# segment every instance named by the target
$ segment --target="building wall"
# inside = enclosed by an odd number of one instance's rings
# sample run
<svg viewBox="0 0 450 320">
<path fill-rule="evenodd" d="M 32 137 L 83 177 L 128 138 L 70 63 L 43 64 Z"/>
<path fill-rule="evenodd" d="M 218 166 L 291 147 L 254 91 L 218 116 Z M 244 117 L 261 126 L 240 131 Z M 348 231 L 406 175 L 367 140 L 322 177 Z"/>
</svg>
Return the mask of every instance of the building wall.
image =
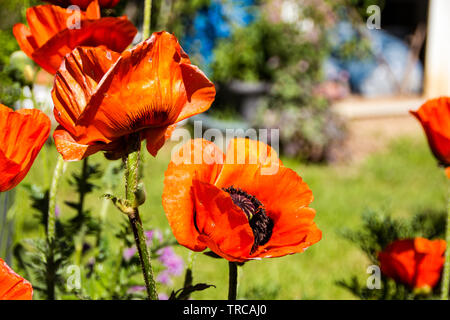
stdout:
<svg viewBox="0 0 450 320">
<path fill-rule="evenodd" d="M 435 97 L 445 95 L 450 95 L 450 17 L 450 0 L 430 0 L 427 40 L 427 49 L 425 59 L 425 95 L 428 97 Z"/>
</svg>

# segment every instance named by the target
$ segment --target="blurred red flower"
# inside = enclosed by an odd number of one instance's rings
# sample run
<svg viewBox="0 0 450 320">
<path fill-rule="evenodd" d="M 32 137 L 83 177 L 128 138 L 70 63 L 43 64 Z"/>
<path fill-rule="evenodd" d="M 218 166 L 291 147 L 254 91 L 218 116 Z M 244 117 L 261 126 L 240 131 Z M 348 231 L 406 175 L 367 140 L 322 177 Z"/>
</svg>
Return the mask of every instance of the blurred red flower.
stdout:
<svg viewBox="0 0 450 320">
<path fill-rule="evenodd" d="M 430 100 L 429 100 L 422 105 L 417 111 L 410 111 L 421 123 L 425 132 L 429 145 L 434 155 L 437 159 L 446 169 L 447 176 L 450 178 L 450 97 L 442 97 Z"/>
<path fill-rule="evenodd" d="M 415 238 L 395 241 L 386 247 L 378 256 L 382 273 L 391 278 L 407 285 L 413 288 L 432 288 L 436 285 L 440 278 L 442 269 L 444 262 L 444 254 L 447 243 L 443 240 L 430 240 L 423 238 Z"/>
<path fill-rule="evenodd" d="M 0 258 L 0 300 L 32 300 L 33 290 L 31 284 L 26 280 L 17 274 Z"/>
<path fill-rule="evenodd" d="M 171 133 L 177 122 L 207 110 L 214 100 L 215 88 L 202 71 L 192 64 L 174 36 L 166 32 L 153 33 L 151 38 L 124 52 L 120 55 L 102 48 L 89 48 L 79 47 L 67 56 L 63 65 L 56 75 L 52 94 L 55 118 L 60 124 L 54 133 L 56 147 L 65 160 L 79 160 L 101 150 L 108 151 L 110 158 L 117 158 L 123 155 L 128 135 L 139 132 L 142 140 L 147 140 L 147 149 L 153 156 L 157 153 Z"/>
<path fill-rule="evenodd" d="M 0 136 L 0 192 L 6 191 L 13 188 L 24 179 L 35 159 L 49 135 L 51 124 L 50 119 L 41 111 L 34 109 L 23 109 L 16 112 L 0 103 L 0 132 L 3 132 Z"/>
<path fill-rule="evenodd" d="M 109 49 L 120 53 L 129 46 L 137 33 L 137 29 L 133 25 L 125 16 L 119 18 L 109 17 L 101 18 L 97 0 L 89 5 L 86 11 L 76 12 L 52 5 L 44 5 L 28 8 L 26 14 L 28 26 L 20 23 L 13 26 L 13 32 L 21 49 L 33 60 L 49 73 L 54 74 L 58 70 L 65 55 L 71 52 L 76 46 L 104 46 Z"/>
<path fill-rule="evenodd" d="M 230 261 L 243 262 L 247 260 L 282 256 L 303 251 L 320 240 L 322 234 L 314 222 L 315 210 L 309 207 L 313 199 L 313 193 L 299 175 L 292 170 L 283 166 L 276 153 L 272 148 L 258 141 L 240 138 L 231 140 L 225 156 L 215 144 L 203 139 L 192 140 L 183 145 L 173 156 L 165 175 L 163 195 L 162 199 L 165 212 L 175 237 L 180 244 L 194 251 L 201 251 L 208 248 L 218 255 Z M 271 169 L 264 174 L 262 170 L 276 167 L 277 171 Z"/>
<path fill-rule="evenodd" d="M 43 0 L 45 1 L 53 4 L 58 6 L 67 7 L 71 5 L 75 5 L 79 6 L 83 10 L 87 8 L 94 0 Z M 111 8 L 115 6 L 119 3 L 120 0 L 98 0 L 99 5 L 103 8 Z"/>
</svg>

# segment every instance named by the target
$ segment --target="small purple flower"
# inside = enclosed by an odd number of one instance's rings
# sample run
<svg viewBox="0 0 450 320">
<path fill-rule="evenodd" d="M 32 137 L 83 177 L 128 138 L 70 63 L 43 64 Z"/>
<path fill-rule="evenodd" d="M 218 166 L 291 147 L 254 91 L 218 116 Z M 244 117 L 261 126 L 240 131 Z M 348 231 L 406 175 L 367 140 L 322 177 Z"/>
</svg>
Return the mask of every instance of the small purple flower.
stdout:
<svg viewBox="0 0 450 320">
<path fill-rule="evenodd" d="M 146 290 L 146 287 L 144 286 L 133 286 L 128 289 L 127 293 L 132 294 L 130 293 L 135 293 L 140 292 Z"/>
<path fill-rule="evenodd" d="M 164 285 L 170 285 L 172 284 L 172 280 L 170 276 L 170 273 L 166 270 L 165 270 L 161 272 L 157 275 L 156 281 Z"/>
<path fill-rule="evenodd" d="M 147 240 L 146 241 L 147 246 L 151 246 L 152 245 L 154 232 L 153 230 L 148 230 L 150 231 L 145 231 L 144 233 L 146 237 Z"/>
<path fill-rule="evenodd" d="M 163 293 L 159 293 L 158 295 L 158 299 L 161 300 L 168 300 L 169 298 L 167 294 Z"/>
<path fill-rule="evenodd" d="M 178 276 L 182 274 L 184 267 L 184 262 L 182 258 L 175 253 L 172 247 L 165 247 L 156 252 L 160 255 L 158 259 L 160 260 L 162 264 L 166 267 L 169 274 L 176 276 Z"/>
<path fill-rule="evenodd" d="M 145 231 L 144 233 L 147 239 L 146 243 L 147 243 L 148 246 L 151 246 L 154 238 L 156 237 L 157 241 L 161 243 L 163 242 L 163 236 L 160 230 L 156 229 L 154 230 Z"/>
<path fill-rule="evenodd" d="M 137 251 L 135 247 L 132 247 L 124 249 L 123 253 L 123 257 L 125 261 L 130 261 L 133 256 L 135 255 Z"/>
<path fill-rule="evenodd" d="M 57 205 L 55 205 L 55 217 L 58 218 L 60 217 L 61 211 L 59 206 Z"/>
</svg>

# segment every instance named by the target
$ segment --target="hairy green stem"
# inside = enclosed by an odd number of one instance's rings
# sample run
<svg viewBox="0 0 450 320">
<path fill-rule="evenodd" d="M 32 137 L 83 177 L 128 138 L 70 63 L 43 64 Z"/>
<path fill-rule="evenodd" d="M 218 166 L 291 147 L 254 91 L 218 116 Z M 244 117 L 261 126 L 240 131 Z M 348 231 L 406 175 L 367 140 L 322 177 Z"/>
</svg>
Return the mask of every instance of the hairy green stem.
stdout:
<svg viewBox="0 0 450 320">
<path fill-rule="evenodd" d="M 60 179 L 65 168 L 65 163 L 62 157 L 59 156 L 55 167 L 51 185 L 50 189 L 49 200 L 48 218 L 47 223 L 47 242 L 52 245 L 54 241 L 55 237 L 55 226 L 56 218 L 55 214 L 56 204 L 56 195 Z"/>
<path fill-rule="evenodd" d="M 149 250 L 146 243 L 146 239 L 141 219 L 140 219 L 138 207 L 139 205 L 138 200 L 136 195 L 138 190 L 138 177 L 140 154 L 140 139 L 139 134 L 130 135 L 129 142 L 130 142 L 128 154 L 124 160 L 125 161 L 126 195 L 127 202 L 131 209 L 128 215 L 134 236 L 135 241 L 138 251 L 143 274 L 146 286 L 148 297 L 151 300 L 158 300 L 156 289 L 151 263 Z"/>
<path fill-rule="evenodd" d="M 446 238 L 446 246 L 445 261 L 442 279 L 442 283 L 441 300 L 448 300 L 449 296 L 450 269 L 450 179 L 448 183 L 449 185 L 448 199 L 447 208 L 447 215 Z"/>
<path fill-rule="evenodd" d="M 54 300 L 55 298 L 56 265 L 54 259 L 55 231 L 56 217 L 55 213 L 56 205 L 56 195 L 60 179 L 64 171 L 65 167 L 65 163 L 62 157 L 59 156 L 54 172 L 51 186 L 49 196 L 49 205 L 47 219 L 47 227 L 46 229 L 47 235 L 48 254 L 46 264 L 47 268 L 46 272 L 47 298 L 49 300 Z"/>
<path fill-rule="evenodd" d="M 145 0 L 144 14 L 143 31 L 143 40 L 146 40 L 148 37 L 149 39 L 151 28 L 151 18 L 152 4 L 152 0 Z"/>
<path fill-rule="evenodd" d="M 237 298 L 237 292 L 238 272 L 238 266 L 236 262 L 233 262 L 229 261 L 229 283 L 228 300 L 236 300 Z"/>
<path fill-rule="evenodd" d="M 88 158 L 83 159 L 82 170 L 80 178 L 79 187 L 79 196 L 77 212 L 78 218 L 83 220 L 85 219 L 84 214 L 85 214 L 84 209 L 84 202 L 87 191 L 86 191 L 88 183 L 87 182 L 89 176 L 88 171 L 89 166 L 88 163 Z M 84 223 L 79 231 L 75 243 L 75 262 L 77 265 L 81 265 L 83 244 L 87 229 Z"/>
</svg>

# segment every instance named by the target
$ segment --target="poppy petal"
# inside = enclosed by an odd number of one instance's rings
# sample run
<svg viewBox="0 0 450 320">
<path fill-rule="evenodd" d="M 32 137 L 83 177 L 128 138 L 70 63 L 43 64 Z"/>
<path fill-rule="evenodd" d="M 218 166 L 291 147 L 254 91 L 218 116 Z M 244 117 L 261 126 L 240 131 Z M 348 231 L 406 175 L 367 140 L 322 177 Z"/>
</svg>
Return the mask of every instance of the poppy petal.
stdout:
<svg viewBox="0 0 450 320">
<path fill-rule="evenodd" d="M 32 53 L 39 48 L 39 46 L 31 32 L 27 26 L 21 23 L 20 23 L 13 25 L 13 34 L 17 41 L 21 49 L 27 56 L 31 58 L 32 57 Z"/>
<path fill-rule="evenodd" d="M 311 219 L 315 216 L 315 210 L 311 208 L 303 208 L 298 210 L 296 218 L 291 220 L 289 225 L 274 222 L 274 228 L 272 231 L 272 236 L 267 244 L 259 248 L 259 250 L 253 255 L 260 257 L 280 257 L 285 255 L 303 252 L 312 245 L 320 241 L 322 237 L 322 232 Z"/>
<path fill-rule="evenodd" d="M 426 286 L 434 287 L 440 279 L 442 267 L 445 261 L 444 255 L 446 247 L 446 241 L 439 239 L 431 241 L 427 239 L 421 238 L 416 238 L 414 241 L 414 245 L 416 252 L 422 254 L 421 258 L 416 260 L 418 264 L 417 267 L 418 271 L 416 275 L 416 282 L 415 286 L 420 288 Z"/>
<path fill-rule="evenodd" d="M 378 254 L 378 259 L 380 263 L 380 268 L 383 274 L 396 280 L 414 287 L 414 276 L 416 272 L 415 267 L 415 261 L 414 242 L 408 239 L 404 240 L 399 240 L 390 244 L 383 251 Z"/>
<path fill-rule="evenodd" d="M 70 133 L 65 130 L 62 126 L 58 126 L 55 130 L 53 136 L 55 144 L 57 150 L 62 156 L 65 161 L 74 161 L 81 160 L 97 152 L 105 149 L 105 144 L 85 145 L 79 143 L 72 137 Z"/>
<path fill-rule="evenodd" d="M 148 151 L 151 155 L 155 157 L 164 144 L 171 136 L 177 125 L 176 124 L 168 126 L 157 128 L 150 128 L 145 130 L 143 134 L 145 140 L 147 141 L 146 146 Z"/>
<path fill-rule="evenodd" d="M 126 49 L 133 39 L 137 31 L 130 21 L 120 18 L 107 17 L 97 20 L 87 20 L 81 21 L 81 28 L 77 29 L 64 29 L 56 34 L 44 44 L 33 52 L 32 59 L 48 72 L 54 75 L 59 68 L 65 56 L 78 46 L 90 46 L 94 47 L 100 45 L 104 45 L 109 49 L 116 52 L 121 52 Z"/>
<path fill-rule="evenodd" d="M 182 75 L 187 97 L 187 101 L 177 118 L 176 123 L 190 117 L 208 110 L 214 100 L 216 92 L 214 84 L 210 81 L 198 67 L 190 64 L 180 64 Z"/>
<path fill-rule="evenodd" d="M 165 173 L 164 186 L 162 198 L 163 207 L 173 232 L 178 242 L 182 245 L 196 251 L 200 251 L 204 250 L 206 246 L 202 241 L 198 239 L 199 235 L 194 222 L 194 205 L 191 190 L 194 177 L 203 181 L 208 182 L 213 181 L 218 170 L 216 162 L 223 161 L 223 155 L 221 150 L 216 147 L 216 145 L 203 139 L 196 139 L 190 141 L 184 145 L 172 155 L 172 159 Z M 208 161 L 211 159 L 219 159 L 219 160 Z M 198 154 L 198 150 L 203 150 L 199 153 Z"/>
<path fill-rule="evenodd" d="M 75 128 L 77 121 L 96 89 L 98 84 L 104 75 L 120 56 L 118 53 L 106 49 L 102 47 L 79 47 L 75 49 L 66 57 L 62 66 L 55 76 L 54 86 L 52 92 L 52 97 L 54 104 L 54 111 L 55 119 L 69 131 L 73 135 L 77 135 Z"/>
<path fill-rule="evenodd" d="M 31 284 L 26 280 L 17 274 L 0 258 L 0 300 L 32 300 L 33 290 Z"/>
<path fill-rule="evenodd" d="M 26 13 L 26 17 L 31 34 L 35 35 L 36 42 L 39 47 L 44 44 L 56 34 L 68 27 L 68 22 L 72 14 L 73 13 L 61 7 L 50 5 L 41 5 L 27 8 Z M 80 11 L 80 19 L 82 17 Z"/>
<path fill-rule="evenodd" d="M 203 240 L 213 252 L 231 261 L 246 261 L 249 257 L 250 252 L 254 242 L 254 236 L 245 213 L 238 207 L 233 202 L 229 194 L 211 184 L 194 179 L 193 182 L 193 190 L 195 202 L 195 219 L 197 228 L 201 235 Z"/>
<path fill-rule="evenodd" d="M 49 118 L 42 112 L 36 109 L 25 109 L 15 112 L 5 106 L 0 104 L 0 129 L 3 133 L 0 137 L 0 156 L 2 159 L 0 162 L 0 171 L 2 174 L 0 177 L 0 191 L 6 191 L 15 187 L 25 177 L 34 161 L 49 135 L 51 123 Z"/>
<path fill-rule="evenodd" d="M 112 68 L 98 89 L 91 103 L 80 118 L 80 124 L 84 125 L 89 128 L 94 127 L 101 131 L 110 140 L 147 128 L 162 127 L 176 123 L 178 116 L 188 103 L 186 87 L 181 65 L 189 63 L 189 59 L 182 49 L 174 36 L 166 32 L 153 33 L 151 38 L 143 42 L 132 49 L 124 52 L 122 56 Z M 188 80 L 196 79 L 195 75 L 190 75 Z M 128 108 L 122 108 L 125 100 Z"/>
<path fill-rule="evenodd" d="M 89 19 L 99 19 L 101 18 L 101 14 L 99 2 L 98 0 L 93 0 L 86 6 L 87 5 L 82 6 L 78 5 L 82 9 L 86 8 L 86 18 Z M 75 5 L 77 5 L 77 3 L 72 3 Z"/>
<path fill-rule="evenodd" d="M 279 161 L 278 155 L 275 149 L 263 142 L 256 140 L 245 138 L 235 138 L 229 141 L 226 153 L 226 159 L 225 163 L 230 164 L 256 164 L 260 165 L 264 168 L 276 167 L 278 165 L 282 165 L 281 159 Z M 269 174 L 275 174 L 277 171 L 268 173 Z"/>
<path fill-rule="evenodd" d="M 429 100 L 422 105 L 417 111 L 411 111 L 411 113 L 419 120 L 423 127 L 430 147 L 435 157 L 443 164 L 447 166 L 450 165 L 450 97 L 443 97 L 435 99 Z"/>
<path fill-rule="evenodd" d="M 256 140 L 241 138 L 235 138 L 230 141 L 227 148 L 225 162 L 221 172 L 215 184 L 223 189 L 233 185 L 247 191 L 245 185 L 249 183 L 253 185 L 256 178 L 261 175 L 273 175 L 277 173 L 282 163 L 279 159 L 276 151 L 271 147 L 262 142 Z"/>
</svg>

